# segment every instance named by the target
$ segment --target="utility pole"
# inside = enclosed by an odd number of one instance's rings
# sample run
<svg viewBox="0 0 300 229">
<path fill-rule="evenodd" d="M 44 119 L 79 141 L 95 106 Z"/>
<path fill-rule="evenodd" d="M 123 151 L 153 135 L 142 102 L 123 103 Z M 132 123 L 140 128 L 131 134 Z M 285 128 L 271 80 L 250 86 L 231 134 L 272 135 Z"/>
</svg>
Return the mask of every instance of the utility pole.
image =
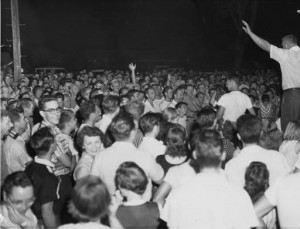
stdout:
<svg viewBox="0 0 300 229">
<path fill-rule="evenodd" d="M 14 78 L 16 82 L 20 77 L 21 75 L 21 55 L 20 38 L 19 15 L 18 4 L 18 0 L 11 0 L 11 16 L 12 26 L 13 44 L 13 48 L 14 68 Z"/>
</svg>

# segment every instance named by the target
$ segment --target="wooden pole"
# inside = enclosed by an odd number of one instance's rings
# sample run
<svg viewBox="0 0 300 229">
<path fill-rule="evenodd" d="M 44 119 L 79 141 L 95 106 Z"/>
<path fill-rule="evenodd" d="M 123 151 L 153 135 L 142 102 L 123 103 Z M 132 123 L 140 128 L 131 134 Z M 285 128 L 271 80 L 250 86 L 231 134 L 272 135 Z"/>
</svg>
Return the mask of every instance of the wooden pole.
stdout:
<svg viewBox="0 0 300 229">
<path fill-rule="evenodd" d="M 13 43 L 13 48 L 14 68 L 14 78 L 16 82 L 20 77 L 21 75 L 21 55 L 20 40 L 20 36 L 19 17 L 18 4 L 18 0 L 11 0 L 11 14 L 12 20 L 11 18 L 12 23 L 12 27 Z"/>
</svg>

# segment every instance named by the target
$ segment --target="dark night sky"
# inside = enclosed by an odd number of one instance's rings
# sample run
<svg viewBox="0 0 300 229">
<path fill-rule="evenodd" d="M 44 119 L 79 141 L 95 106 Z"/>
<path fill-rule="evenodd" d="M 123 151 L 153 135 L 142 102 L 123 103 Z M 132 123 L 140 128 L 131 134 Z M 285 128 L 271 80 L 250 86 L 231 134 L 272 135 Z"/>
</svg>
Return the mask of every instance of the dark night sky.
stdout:
<svg viewBox="0 0 300 229">
<path fill-rule="evenodd" d="M 230 65 L 230 58 L 223 58 L 231 54 L 230 40 L 235 39 L 236 33 L 230 17 L 224 18 L 210 0 L 19 0 L 20 24 L 25 22 L 26 26 L 21 27 L 22 55 L 26 55 L 23 60 L 25 66 L 29 68 L 38 65 L 57 65 L 61 64 L 70 69 L 79 69 L 85 67 L 101 67 L 126 64 L 132 60 L 138 63 L 142 62 L 154 64 L 191 63 L 201 66 L 223 66 Z M 293 33 L 300 38 L 300 15 L 295 13 L 300 7 L 300 0 L 265 0 L 258 3 L 254 31 L 274 44 L 279 45 L 282 35 Z M 268 60 L 267 54 L 259 50 L 253 43 L 249 41 L 245 54 L 245 59 L 251 59 L 264 61 Z M 2 26 L 2 42 L 7 44 L 6 39 L 11 39 L 10 27 Z M 2 16 L 2 21 L 7 24 L 10 16 L 9 11 L 5 10 Z M 10 4 L 8 0 L 2 0 L 2 6 L 6 7 Z"/>
</svg>

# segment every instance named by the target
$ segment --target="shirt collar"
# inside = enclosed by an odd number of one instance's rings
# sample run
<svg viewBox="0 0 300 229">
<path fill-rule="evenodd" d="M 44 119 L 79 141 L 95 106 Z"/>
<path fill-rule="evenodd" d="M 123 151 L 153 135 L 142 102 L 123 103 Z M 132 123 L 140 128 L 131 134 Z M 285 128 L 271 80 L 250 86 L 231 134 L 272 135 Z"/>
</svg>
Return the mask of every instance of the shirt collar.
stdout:
<svg viewBox="0 0 300 229">
<path fill-rule="evenodd" d="M 294 51 L 300 50 L 300 47 L 298 46 L 293 46 L 293 47 L 289 49 L 291 50 L 296 50 Z"/>
<path fill-rule="evenodd" d="M 49 161 L 45 159 L 39 158 L 36 156 L 35 155 L 34 160 L 35 162 L 39 164 L 45 165 L 53 168 L 54 166 L 55 168 L 55 165 Z"/>
</svg>

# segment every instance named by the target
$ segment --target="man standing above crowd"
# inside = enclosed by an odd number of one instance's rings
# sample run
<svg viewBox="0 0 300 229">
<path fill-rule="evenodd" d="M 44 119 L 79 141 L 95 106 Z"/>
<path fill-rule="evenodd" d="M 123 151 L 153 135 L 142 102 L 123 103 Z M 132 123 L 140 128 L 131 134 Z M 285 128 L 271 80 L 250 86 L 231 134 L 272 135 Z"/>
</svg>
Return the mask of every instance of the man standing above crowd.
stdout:
<svg viewBox="0 0 300 229">
<path fill-rule="evenodd" d="M 243 29 L 258 46 L 262 49 L 270 53 L 270 58 L 274 59 L 280 64 L 282 75 L 282 87 L 284 91 L 282 100 L 281 109 L 281 125 L 282 131 L 284 131 L 289 121 L 300 120 L 300 104 L 298 98 L 300 98 L 300 49 L 297 43 L 297 38 L 293 35 L 288 35 L 282 38 L 282 45 L 283 49 L 270 44 L 269 42 L 261 38 L 254 34 L 247 23 L 243 21 L 244 26 Z"/>
</svg>

